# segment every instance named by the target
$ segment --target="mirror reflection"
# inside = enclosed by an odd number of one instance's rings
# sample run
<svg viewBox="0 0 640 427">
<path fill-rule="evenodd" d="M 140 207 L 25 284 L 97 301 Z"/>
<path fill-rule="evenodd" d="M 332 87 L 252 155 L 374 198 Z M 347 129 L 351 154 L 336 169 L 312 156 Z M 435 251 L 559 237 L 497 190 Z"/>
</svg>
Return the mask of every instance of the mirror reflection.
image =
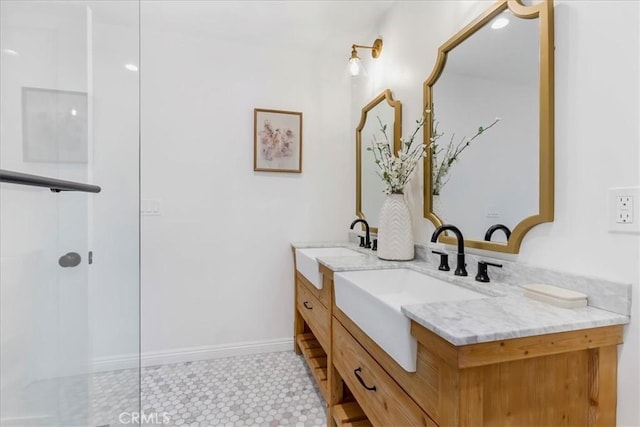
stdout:
<svg viewBox="0 0 640 427">
<path fill-rule="evenodd" d="M 473 140 L 456 159 L 443 183 L 435 212 L 444 222 L 458 225 L 469 239 L 483 240 L 487 229 L 496 223 L 505 224 L 511 231 L 521 220 L 538 212 L 538 139 L 538 111 L 539 107 L 538 86 L 538 21 L 528 19 L 519 19 L 507 10 L 485 25 L 471 37 L 450 52 L 443 72 L 433 88 L 433 111 L 438 130 L 443 135 L 438 142 L 442 145 L 466 143 L 476 134 L 480 126 L 487 127 L 499 117 L 500 121 Z M 504 233 L 493 233 L 493 241 L 506 241 Z"/>
<path fill-rule="evenodd" d="M 386 133 L 390 141 L 393 141 L 395 153 L 400 147 L 401 129 L 401 102 L 393 100 L 391 92 L 388 88 L 372 100 L 362 110 L 361 119 L 356 131 L 356 215 L 367 220 L 373 232 L 377 232 L 378 215 L 385 199 L 383 180 L 378 176 L 379 170 L 375 163 L 373 152 L 368 150 L 374 141 L 378 142 L 386 140 L 381 130 L 382 125 L 386 125 Z"/>
<path fill-rule="evenodd" d="M 535 224 L 553 219 L 552 84 L 552 34 L 545 5 L 527 6 L 516 4 L 512 12 L 504 1 L 497 4 L 441 47 L 437 64 L 431 76 L 425 83 L 425 105 L 429 106 L 432 123 L 425 136 L 428 142 L 433 141 L 433 151 L 425 166 L 431 170 L 425 179 L 425 208 L 425 215 L 437 225 L 444 223 L 454 224 L 463 230 L 466 246 L 517 253 L 522 236 Z M 443 164 L 447 150 L 459 154 Z M 487 239 L 509 247 L 483 243 Z M 515 242 L 508 241 L 508 236 L 514 231 Z"/>
</svg>

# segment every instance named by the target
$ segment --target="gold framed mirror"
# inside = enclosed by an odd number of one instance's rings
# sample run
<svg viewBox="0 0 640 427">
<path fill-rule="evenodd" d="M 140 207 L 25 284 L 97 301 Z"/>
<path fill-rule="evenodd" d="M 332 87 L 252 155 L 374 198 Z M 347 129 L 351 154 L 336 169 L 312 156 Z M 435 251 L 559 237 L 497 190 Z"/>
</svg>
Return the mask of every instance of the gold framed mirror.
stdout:
<svg viewBox="0 0 640 427">
<path fill-rule="evenodd" d="M 523 238 L 532 227 L 545 222 L 552 222 L 554 217 L 554 45 L 553 0 L 545 0 L 534 5 L 525 5 L 519 0 L 503 0 L 497 2 L 440 47 L 434 69 L 423 85 L 424 104 L 426 108 L 424 140 L 427 145 L 434 141 L 424 160 L 424 216 L 436 226 L 449 223 L 459 226 L 465 238 L 465 246 L 504 253 L 518 253 Z M 497 232 L 493 238 L 501 234 L 502 242 L 484 240 L 491 226 L 506 225 L 511 234 Z M 465 152 L 451 159 L 446 152 L 448 148 L 465 147 Z M 455 238 L 442 234 L 439 241 L 455 245 Z M 447 176 L 446 187 L 437 182 L 443 170 Z M 487 125 L 499 120 L 490 130 Z M 442 190 L 434 197 L 434 188 Z"/>
<path fill-rule="evenodd" d="M 356 129 L 356 217 L 366 219 L 370 226 L 371 232 L 377 233 L 377 224 L 379 212 L 385 199 L 383 181 L 378 175 L 378 169 L 372 152 L 368 150 L 373 141 L 384 141 L 386 137 L 382 134 L 381 126 L 386 124 L 386 132 L 390 142 L 392 141 L 395 153 L 401 148 L 402 118 L 402 106 L 400 101 L 394 100 L 390 89 L 386 89 L 363 107 L 360 121 Z M 390 135 L 389 129 L 393 129 Z"/>
</svg>

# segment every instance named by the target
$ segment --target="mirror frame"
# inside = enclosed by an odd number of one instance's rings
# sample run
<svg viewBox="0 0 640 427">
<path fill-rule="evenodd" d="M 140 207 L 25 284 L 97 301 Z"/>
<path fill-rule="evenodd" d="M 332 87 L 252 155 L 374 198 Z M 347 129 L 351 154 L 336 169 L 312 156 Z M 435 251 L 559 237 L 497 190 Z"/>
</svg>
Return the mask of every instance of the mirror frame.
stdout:
<svg viewBox="0 0 640 427">
<path fill-rule="evenodd" d="M 356 216 L 366 220 L 366 216 L 362 211 L 362 182 L 361 178 L 362 166 L 361 152 L 362 146 L 362 131 L 366 123 L 368 112 L 384 101 L 394 110 L 393 142 L 394 146 L 394 153 L 401 149 L 402 121 L 402 105 L 400 101 L 394 100 L 390 89 L 386 89 L 366 105 L 362 109 L 360 121 L 356 129 Z M 371 233 L 377 233 L 377 227 L 370 227 Z"/>
<path fill-rule="evenodd" d="M 554 31 L 553 0 L 546 0 L 534 5 L 525 5 L 519 0 L 500 0 L 452 37 L 439 48 L 436 63 L 432 72 L 423 85 L 423 96 L 425 108 L 425 120 L 424 143 L 428 145 L 432 134 L 432 124 L 431 114 L 433 102 L 432 88 L 444 70 L 448 53 L 467 39 L 495 17 L 508 8 L 516 17 L 523 19 L 539 19 L 539 51 L 540 55 L 539 72 L 539 210 L 537 214 L 525 218 L 514 227 L 507 243 L 465 239 L 464 244 L 468 247 L 504 253 L 518 253 L 523 239 L 527 232 L 536 225 L 554 220 Z M 432 159 L 431 150 L 427 150 L 427 155 L 424 160 L 424 217 L 432 222 L 437 227 L 444 225 L 442 221 L 432 210 Z M 442 234 L 439 241 L 446 244 L 456 244 L 456 239 L 451 236 Z"/>
</svg>

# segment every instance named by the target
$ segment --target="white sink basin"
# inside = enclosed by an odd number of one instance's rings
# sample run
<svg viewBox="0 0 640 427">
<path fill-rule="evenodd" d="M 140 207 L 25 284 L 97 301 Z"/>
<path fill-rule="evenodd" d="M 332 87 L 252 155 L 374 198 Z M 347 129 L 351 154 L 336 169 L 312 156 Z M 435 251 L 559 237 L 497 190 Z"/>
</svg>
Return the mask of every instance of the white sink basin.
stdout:
<svg viewBox="0 0 640 427">
<path fill-rule="evenodd" d="M 319 265 L 316 257 L 323 257 L 350 256 L 364 256 L 363 254 L 343 247 L 330 247 L 326 248 L 318 248 L 296 249 L 296 269 L 316 287 L 316 288 L 321 289 L 323 285 L 322 280 L 322 276 L 319 272 Z"/>
<path fill-rule="evenodd" d="M 407 269 L 389 269 L 383 270 L 349 271 L 334 274 L 334 288 L 336 305 L 404 369 L 409 372 L 416 372 L 417 342 L 410 332 L 410 319 L 401 312 L 401 306 L 405 305 L 436 302 L 455 301 L 484 298 L 488 296 L 455 285 L 445 281 Z"/>
</svg>

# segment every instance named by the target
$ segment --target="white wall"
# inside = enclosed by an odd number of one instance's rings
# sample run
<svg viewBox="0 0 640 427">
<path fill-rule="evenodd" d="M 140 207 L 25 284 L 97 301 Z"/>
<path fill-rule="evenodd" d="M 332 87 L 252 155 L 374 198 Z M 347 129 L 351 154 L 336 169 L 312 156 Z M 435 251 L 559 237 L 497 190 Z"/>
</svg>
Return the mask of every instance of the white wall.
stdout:
<svg viewBox="0 0 640 427">
<path fill-rule="evenodd" d="M 638 124 L 639 72 L 639 4 L 635 2 L 556 1 L 555 13 L 556 107 L 555 157 L 556 163 L 555 221 L 535 228 L 526 236 L 516 260 L 523 263 L 579 274 L 605 278 L 633 284 L 633 314 L 630 325 L 625 328 L 624 345 L 620 347 L 618 386 L 618 424 L 623 425 L 640 425 L 640 416 L 637 399 L 640 394 L 639 347 L 640 302 L 638 235 L 608 234 L 606 219 L 606 188 L 638 185 L 639 137 Z M 421 114 L 422 84 L 431 72 L 438 47 L 487 6 L 487 1 L 464 2 L 398 2 L 373 36 L 382 35 L 385 43 L 384 54 L 372 67 L 371 79 L 374 92 L 389 86 L 403 105 L 405 135 L 412 128 L 413 120 Z M 418 243 L 425 243 L 434 227 L 422 219 L 421 177 L 412 183 L 412 200 L 416 238 Z"/>
<path fill-rule="evenodd" d="M 244 342 L 279 340 L 292 338 L 293 304 L 293 266 L 290 241 L 343 240 L 354 214 L 354 153 L 349 118 L 349 78 L 346 72 L 349 45 L 342 45 L 339 54 L 329 49 L 291 48 L 270 42 L 270 32 L 248 42 L 230 37 L 206 35 L 208 22 L 181 32 L 162 30 L 164 20 L 186 11 L 214 16 L 223 2 L 191 3 L 191 9 L 180 9 L 180 3 L 144 2 L 142 12 L 142 198 L 161 200 L 161 216 L 142 216 L 142 350 L 144 355 L 188 351 L 193 348 L 231 346 Z M 303 112 L 303 161 L 301 174 L 253 172 L 253 109 L 257 107 Z M 239 28 L 243 19 L 254 19 L 254 5 L 237 2 Z"/>
</svg>

